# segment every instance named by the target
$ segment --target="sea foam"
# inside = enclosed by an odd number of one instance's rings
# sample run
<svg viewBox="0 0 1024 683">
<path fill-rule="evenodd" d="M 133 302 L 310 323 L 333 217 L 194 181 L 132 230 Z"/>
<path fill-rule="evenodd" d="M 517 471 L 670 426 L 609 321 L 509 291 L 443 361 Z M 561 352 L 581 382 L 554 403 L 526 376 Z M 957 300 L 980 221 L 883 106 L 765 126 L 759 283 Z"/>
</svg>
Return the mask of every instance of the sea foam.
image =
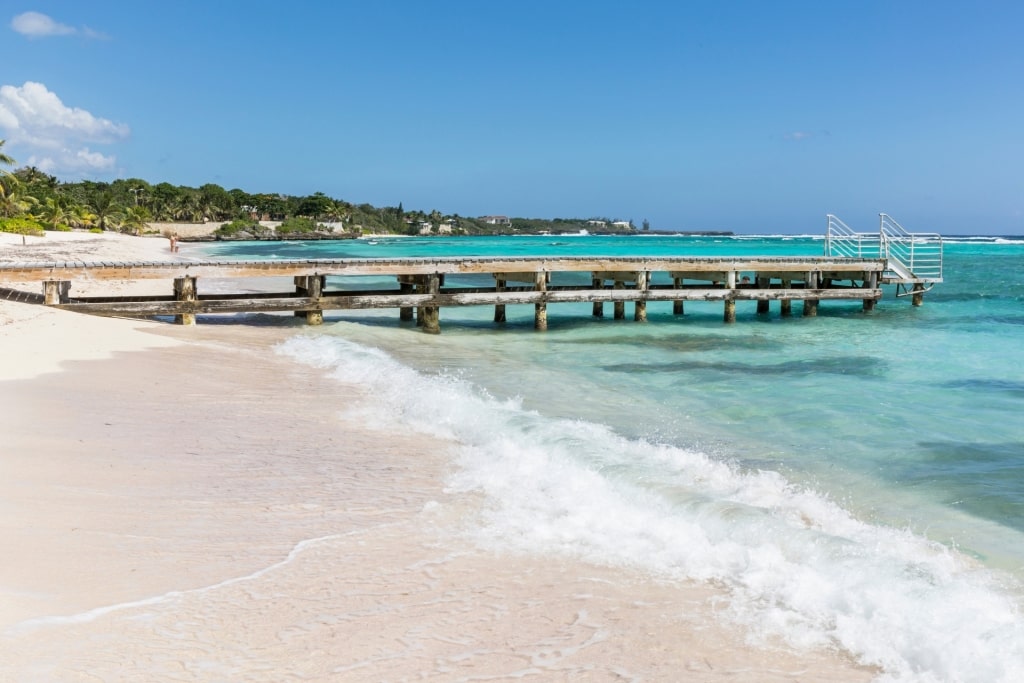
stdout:
<svg viewBox="0 0 1024 683">
<path fill-rule="evenodd" d="M 729 614 L 757 640 L 781 637 L 796 647 L 840 647 L 862 663 L 882 668 L 881 681 L 1024 681 L 1024 618 L 1006 580 L 951 550 L 912 533 L 862 522 L 820 492 L 795 486 L 775 471 L 750 470 L 694 450 L 622 437 L 605 425 L 547 417 L 512 400 L 498 400 L 458 376 L 420 373 L 379 350 L 328 335 L 295 337 L 279 347 L 279 352 L 322 369 L 340 382 L 361 386 L 367 397 L 352 409 L 382 429 L 405 428 L 453 440 L 456 468 L 447 485 L 450 493 L 483 493 L 487 504 L 472 533 L 483 546 L 539 554 L 562 554 L 591 562 L 640 570 L 664 579 L 710 581 L 726 587 L 732 597 Z"/>
</svg>

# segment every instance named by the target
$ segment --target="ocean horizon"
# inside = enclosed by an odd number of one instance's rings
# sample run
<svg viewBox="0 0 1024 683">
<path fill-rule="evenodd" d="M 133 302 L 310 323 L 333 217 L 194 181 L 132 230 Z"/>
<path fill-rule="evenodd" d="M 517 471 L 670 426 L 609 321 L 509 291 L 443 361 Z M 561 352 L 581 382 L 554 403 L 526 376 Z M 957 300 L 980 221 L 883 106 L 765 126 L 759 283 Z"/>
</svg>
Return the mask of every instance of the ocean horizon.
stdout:
<svg viewBox="0 0 1024 683">
<path fill-rule="evenodd" d="M 1024 353 L 1024 236 L 945 235 L 945 277 L 916 308 L 889 287 L 874 311 L 865 314 L 857 302 L 822 302 L 817 318 L 780 318 L 776 302 L 767 316 L 756 314 L 755 302 L 737 303 L 737 324 L 723 325 L 721 303 L 687 302 L 685 316 L 673 316 L 670 302 L 649 302 L 647 323 L 591 318 L 589 304 L 550 304 L 547 332 L 533 331 L 533 306 L 507 306 L 507 323 L 494 324 L 492 307 L 443 308 L 439 337 L 423 334 L 393 311 L 327 311 L 322 328 L 299 327 L 277 352 L 365 392 L 366 398 L 348 417 L 453 440 L 448 491 L 485 498 L 483 512 L 465 521 L 466 535 L 482 547 L 636 569 L 660 580 L 709 582 L 729 592 L 728 616 L 756 639 L 835 649 L 883 672 L 879 680 L 1016 681 L 1024 676 Z M 821 254 L 823 237 L 814 235 L 642 236 L 545 235 L 516 237 L 376 237 L 336 242 L 212 243 L 195 248 L 208 257 L 248 259 L 594 255 L 793 256 Z M 331 288 L 345 288 L 347 279 L 331 277 Z M 376 287 L 398 287 L 378 277 Z"/>
</svg>

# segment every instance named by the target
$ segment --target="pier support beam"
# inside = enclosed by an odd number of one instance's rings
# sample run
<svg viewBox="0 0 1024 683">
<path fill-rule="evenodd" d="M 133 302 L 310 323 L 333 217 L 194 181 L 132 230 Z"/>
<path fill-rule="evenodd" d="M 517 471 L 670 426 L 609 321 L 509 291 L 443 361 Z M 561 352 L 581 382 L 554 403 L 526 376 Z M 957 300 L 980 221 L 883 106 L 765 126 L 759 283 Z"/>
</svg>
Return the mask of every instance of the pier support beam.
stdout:
<svg viewBox="0 0 1024 683">
<path fill-rule="evenodd" d="M 194 303 L 197 301 L 197 286 L 195 277 L 174 278 L 174 295 L 176 301 Z M 175 315 L 175 323 L 182 325 L 196 325 L 195 312 L 189 312 Z"/>
<path fill-rule="evenodd" d="M 535 304 L 535 329 L 540 331 L 547 330 L 548 326 L 547 311 L 547 306 L 546 302 L 539 302 Z M 546 291 L 547 281 L 547 272 L 537 272 L 535 278 L 535 290 L 542 292 Z"/>
<path fill-rule="evenodd" d="M 734 297 L 737 284 L 736 278 L 737 272 L 731 270 L 726 273 L 725 289 L 732 290 L 729 298 L 724 299 L 724 315 L 723 319 L 725 323 L 734 323 L 736 320 L 736 301 Z"/>
<path fill-rule="evenodd" d="M 625 303 L 621 300 L 615 300 L 613 304 L 613 312 L 614 310 L 613 318 L 616 320 L 625 320 Z M 614 283 L 613 289 L 618 290 L 624 289 L 624 282 L 617 279 Z"/>
<path fill-rule="evenodd" d="M 598 300 L 593 302 L 592 315 L 598 318 L 603 318 L 604 314 L 603 309 L 604 305 L 603 301 Z M 592 281 L 592 285 L 594 290 L 603 289 L 604 285 L 603 279 L 593 278 Z"/>
<path fill-rule="evenodd" d="M 634 308 L 634 321 L 643 322 L 647 322 L 647 311 L 646 313 L 647 302 L 645 298 L 641 298 L 635 301 Z M 641 293 L 641 297 L 645 296 L 648 286 L 648 273 L 644 271 L 637 272 L 636 287 Z"/>
<path fill-rule="evenodd" d="M 409 322 L 413 321 L 414 317 L 413 307 L 405 306 L 407 307 L 400 307 L 400 321 L 405 322 Z M 412 283 L 400 282 L 400 292 L 404 294 L 410 294 L 415 291 L 415 287 Z"/>
<path fill-rule="evenodd" d="M 440 334 L 439 313 L 439 307 L 435 306 L 427 306 L 421 308 L 422 314 L 422 326 L 423 332 L 430 334 Z M 440 288 L 440 276 L 436 274 L 426 276 L 425 284 L 420 287 L 424 292 L 432 296 L 438 295 Z"/>
<path fill-rule="evenodd" d="M 506 323 L 506 306 L 503 304 L 496 304 L 494 311 L 494 322 L 499 323 Z M 495 288 L 496 292 L 505 292 L 507 281 L 503 279 L 497 279 Z"/>
<path fill-rule="evenodd" d="M 296 293 L 300 296 L 308 297 L 315 301 L 319 300 L 322 295 L 325 283 L 325 276 L 313 275 L 315 276 L 294 276 L 294 282 L 296 289 Z M 323 321 L 323 314 L 322 310 L 310 310 L 308 311 L 296 311 L 295 316 L 304 318 L 309 325 L 320 325 Z"/>
<path fill-rule="evenodd" d="M 49 280 L 43 282 L 43 287 L 44 301 L 45 305 L 55 305 L 69 302 L 69 292 L 71 285 L 71 281 L 55 281 Z"/>
<path fill-rule="evenodd" d="M 877 288 L 877 283 L 878 277 L 877 273 L 871 272 L 867 276 L 863 283 L 864 288 L 874 289 Z M 874 310 L 876 303 L 875 299 L 864 299 L 862 302 L 862 309 L 865 313 Z"/>
<path fill-rule="evenodd" d="M 768 298 L 766 299 L 757 301 L 757 314 L 762 315 L 767 315 L 770 311 Z M 768 278 L 756 277 L 756 285 L 758 289 L 768 289 L 770 286 L 770 281 Z"/>
<path fill-rule="evenodd" d="M 782 317 L 790 317 L 792 314 L 792 300 L 788 299 L 782 299 L 780 302 L 780 313 Z M 782 280 L 782 289 L 787 290 L 791 288 L 792 282 L 789 280 Z"/>
<path fill-rule="evenodd" d="M 726 299 L 724 302 L 724 317 L 723 319 L 725 323 L 736 323 L 736 303 L 735 299 Z"/>
<path fill-rule="evenodd" d="M 912 306 L 918 307 L 923 305 L 924 287 L 923 283 L 914 283 L 912 291 Z"/>
<path fill-rule="evenodd" d="M 683 300 L 675 300 L 673 303 L 673 315 L 679 316 L 684 314 L 684 304 Z M 673 282 L 676 289 L 680 289 L 683 284 L 683 278 L 674 278 Z"/>
<path fill-rule="evenodd" d="M 803 317 L 816 317 L 818 308 L 818 299 L 814 298 L 806 298 L 803 302 Z M 820 272 L 812 271 L 807 274 L 806 284 L 808 289 L 819 289 L 819 284 Z"/>
</svg>

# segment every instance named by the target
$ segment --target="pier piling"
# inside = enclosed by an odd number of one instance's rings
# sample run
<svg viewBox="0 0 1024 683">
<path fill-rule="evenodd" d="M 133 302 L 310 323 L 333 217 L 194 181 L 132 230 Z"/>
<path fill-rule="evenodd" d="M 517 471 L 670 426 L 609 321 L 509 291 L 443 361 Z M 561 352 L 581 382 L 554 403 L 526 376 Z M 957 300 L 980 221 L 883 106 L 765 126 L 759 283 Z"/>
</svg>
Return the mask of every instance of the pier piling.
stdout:
<svg viewBox="0 0 1024 683">
<path fill-rule="evenodd" d="M 176 301 L 190 304 L 194 304 L 197 300 L 197 286 L 195 277 L 183 277 L 174 279 L 174 291 Z M 175 323 L 183 325 L 196 325 L 195 312 L 183 312 L 175 316 Z"/>
<path fill-rule="evenodd" d="M 641 271 L 636 274 L 636 289 L 640 291 L 640 298 L 635 301 L 634 308 L 634 321 L 643 322 L 647 322 L 647 302 L 645 297 L 648 284 L 648 273 L 645 271 Z"/>
<path fill-rule="evenodd" d="M 405 322 L 410 322 L 414 320 L 414 314 L 413 307 L 409 306 L 404 306 L 399 308 L 399 320 Z M 415 287 L 413 284 L 406 282 L 402 282 L 400 278 L 399 290 L 403 294 L 410 294 L 415 291 Z"/>
<path fill-rule="evenodd" d="M 545 301 L 540 301 L 535 304 L 535 317 L 534 328 L 537 330 L 547 330 L 548 325 L 547 314 L 547 305 Z M 538 272 L 535 276 L 535 291 L 544 292 L 547 290 L 547 282 L 548 274 L 545 272 Z"/>
</svg>

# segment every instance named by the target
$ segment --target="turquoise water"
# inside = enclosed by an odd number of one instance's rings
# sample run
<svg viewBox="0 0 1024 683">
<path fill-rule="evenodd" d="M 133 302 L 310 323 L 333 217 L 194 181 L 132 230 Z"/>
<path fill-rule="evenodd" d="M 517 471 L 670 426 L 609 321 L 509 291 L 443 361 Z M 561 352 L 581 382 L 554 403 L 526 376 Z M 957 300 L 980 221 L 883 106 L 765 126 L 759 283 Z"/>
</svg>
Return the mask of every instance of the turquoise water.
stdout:
<svg viewBox="0 0 1024 683">
<path fill-rule="evenodd" d="M 731 614 L 754 632 L 799 644 L 835 646 L 884 669 L 886 680 L 1024 680 L 1024 619 L 1020 614 L 1024 545 L 1024 239 L 950 238 L 945 245 L 945 280 L 916 308 L 890 290 L 873 313 L 862 314 L 859 303 L 822 302 L 818 318 L 780 318 L 774 302 L 770 316 L 756 316 L 754 302 L 737 303 L 737 325 L 723 325 L 721 303 L 687 303 L 685 317 L 671 316 L 671 303 L 648 303 L 648 324 L 590 318 L 590 305 L 549 305 L 549 331 L 533 331 L 533 306 L 508 307 L 508 323 L 497 329 L 489 307 L 441 310 L 442 335 L 433 338 L 397 321 L 397 311 L 328 313 L 323 329 L 299 328 L 283 352 L 371 390 L 374 404 L 363 416 L 386 414 L 403 428 L 447 436 L 458 442 L 449 489 L 486 494 L 487 510 L 474 526 L 479 543 L 638 568 L 662 577 L 713 580 L 731 591 Z M 323 243 L 239 243 L 205 248 L 221 258 L 320 258 L 488 255 L 819 255 L 823 241 L 812 237 L 630 237 L 549 236 L 513 238 L 391 238 Z"/>
</svg>

